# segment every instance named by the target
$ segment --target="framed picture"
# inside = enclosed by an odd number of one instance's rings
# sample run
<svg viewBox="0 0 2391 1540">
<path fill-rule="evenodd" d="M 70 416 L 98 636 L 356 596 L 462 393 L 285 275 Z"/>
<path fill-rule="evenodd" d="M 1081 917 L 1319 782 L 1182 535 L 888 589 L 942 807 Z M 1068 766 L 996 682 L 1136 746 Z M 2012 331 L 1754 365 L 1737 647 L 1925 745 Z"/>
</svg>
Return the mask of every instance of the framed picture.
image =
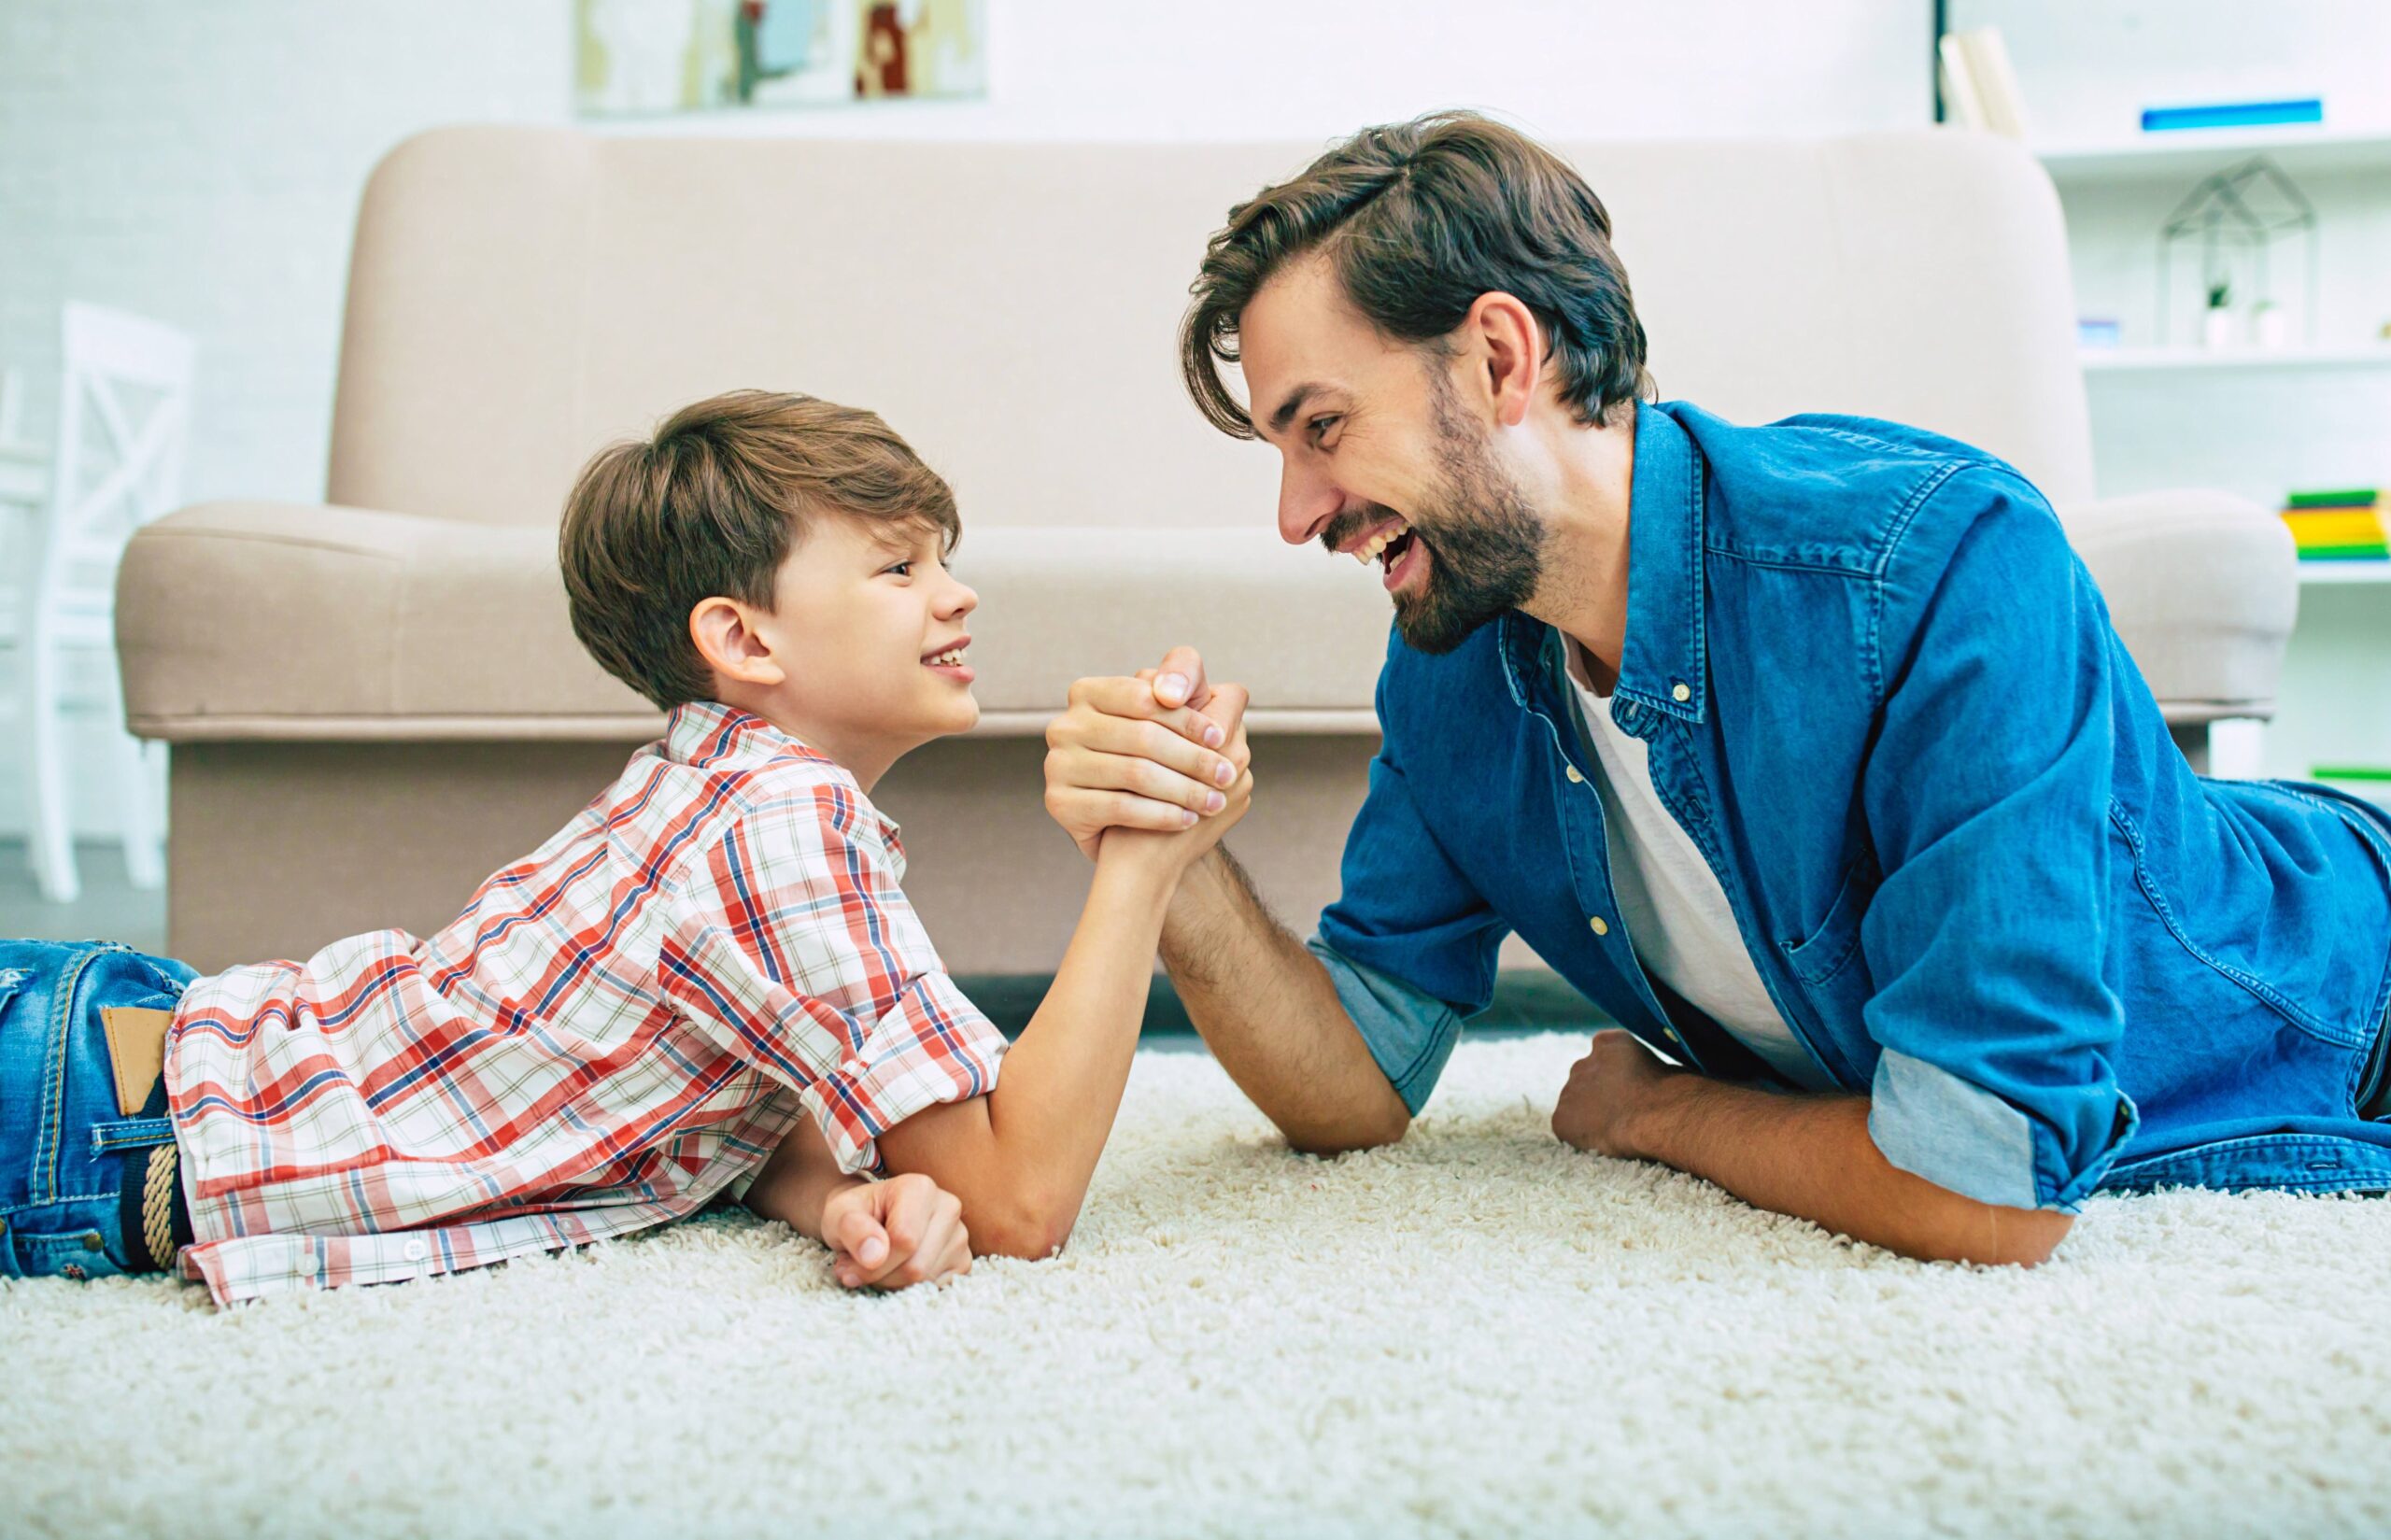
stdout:
<svg viewBox="0 0 2391 1540">
<path fill-rule="evenodd" d="M 871 100 L 984 98 L 987 92 L 986 0 L 575 0 L 575 105 L 585 118 L 634 117 L 714 110 L 833 106 Z"/>
</svg>

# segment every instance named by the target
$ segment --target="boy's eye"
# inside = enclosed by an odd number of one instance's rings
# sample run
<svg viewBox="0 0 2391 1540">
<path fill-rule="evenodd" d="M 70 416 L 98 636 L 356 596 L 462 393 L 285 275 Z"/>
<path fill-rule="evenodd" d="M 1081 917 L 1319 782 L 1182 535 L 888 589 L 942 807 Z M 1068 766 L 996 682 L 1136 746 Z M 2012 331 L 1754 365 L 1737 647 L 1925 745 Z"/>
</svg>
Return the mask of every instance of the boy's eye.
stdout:
<svg viewBox="0 0 2391 1540">
<path fill-rule="evenodd" d="M 895 563 L 884 571 L 901 576 L 910 576 L 913 562 L 910 560 Z"/>
</svg>

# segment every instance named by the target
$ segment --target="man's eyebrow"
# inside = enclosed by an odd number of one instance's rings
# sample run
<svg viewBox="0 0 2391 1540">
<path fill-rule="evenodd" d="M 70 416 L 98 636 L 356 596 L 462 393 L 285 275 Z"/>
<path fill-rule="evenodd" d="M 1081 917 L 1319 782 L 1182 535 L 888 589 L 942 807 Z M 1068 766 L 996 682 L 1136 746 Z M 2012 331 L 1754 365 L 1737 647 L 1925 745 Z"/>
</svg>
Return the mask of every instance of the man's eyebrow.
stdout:
<svg viewBox="0 0 2391 1540">
<path fill-rule="evenodd" d="M 1293 388 L 1270 417 L 1270 430 L 1274 434 L 1284 432 L 1307 401 L 1313 396 L 1327 391 L 1328 386 L 1316 382 L 1307 382 Z"/>
</svg>

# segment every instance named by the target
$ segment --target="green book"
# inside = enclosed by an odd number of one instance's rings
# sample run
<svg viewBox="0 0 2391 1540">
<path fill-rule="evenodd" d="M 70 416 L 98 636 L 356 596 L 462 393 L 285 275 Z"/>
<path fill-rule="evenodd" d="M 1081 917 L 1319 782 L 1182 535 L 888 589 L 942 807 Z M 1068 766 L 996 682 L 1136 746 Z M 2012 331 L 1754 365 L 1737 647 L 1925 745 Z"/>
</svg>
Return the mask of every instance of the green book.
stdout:
<svg viewBox="0 0 2391 1540">
<path fill-rule="evenodd" d="M 2288 494 L 2285 506 L 2293 510 L 2347 508 L 2368 508 L 2377 506 L 2380 499 L 2380 490 L 2373 488 L 2334 490 L 2296 491 Z"/>
<path fill-rule="evenodd" d="M 2382 560 L 2391 556 L 2391 547 L 2381 543 L 2370 545 L 2316 546 L 2299 548 L 2298 557 L 2300 561 L 2343 561 Z"/>
<path fill-rule="evenodd" d="M 2320 781 L 2391 782 L 2391 767 L 2342 766 L 2319 765 L 2313 768 L 2312 778 Z"/>
</svg>

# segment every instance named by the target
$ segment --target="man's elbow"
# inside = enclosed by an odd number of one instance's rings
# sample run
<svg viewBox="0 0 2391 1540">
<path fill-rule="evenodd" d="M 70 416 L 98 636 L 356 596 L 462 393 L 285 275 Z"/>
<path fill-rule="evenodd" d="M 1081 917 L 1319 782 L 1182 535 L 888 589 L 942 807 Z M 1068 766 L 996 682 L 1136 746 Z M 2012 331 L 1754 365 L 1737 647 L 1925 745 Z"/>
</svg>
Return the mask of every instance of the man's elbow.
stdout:
<svg viewBox="0 0 2391 1540">
<path fill-rule="evenodd" d="M 2033 1267 L 2047 1262 L 2073 1225 L 2073 1215 L 2047 1210 L 2024 1210 L 1970 1202 L 1972 1212 L 1962 1233 L 1924 1258 L 1980 1265 Z"/>
<path fill-rule="evenodd" d="M 1410 1119 L 1409 1111 L 1398 1102 L 1388 1108 L 1322 1122 L 1287 1120 L 1279 1124 L 1292 1150 L 1307 1155 L 1327 1157 L 1394 1144 L 1406 1136 Z"/>
</svg>

